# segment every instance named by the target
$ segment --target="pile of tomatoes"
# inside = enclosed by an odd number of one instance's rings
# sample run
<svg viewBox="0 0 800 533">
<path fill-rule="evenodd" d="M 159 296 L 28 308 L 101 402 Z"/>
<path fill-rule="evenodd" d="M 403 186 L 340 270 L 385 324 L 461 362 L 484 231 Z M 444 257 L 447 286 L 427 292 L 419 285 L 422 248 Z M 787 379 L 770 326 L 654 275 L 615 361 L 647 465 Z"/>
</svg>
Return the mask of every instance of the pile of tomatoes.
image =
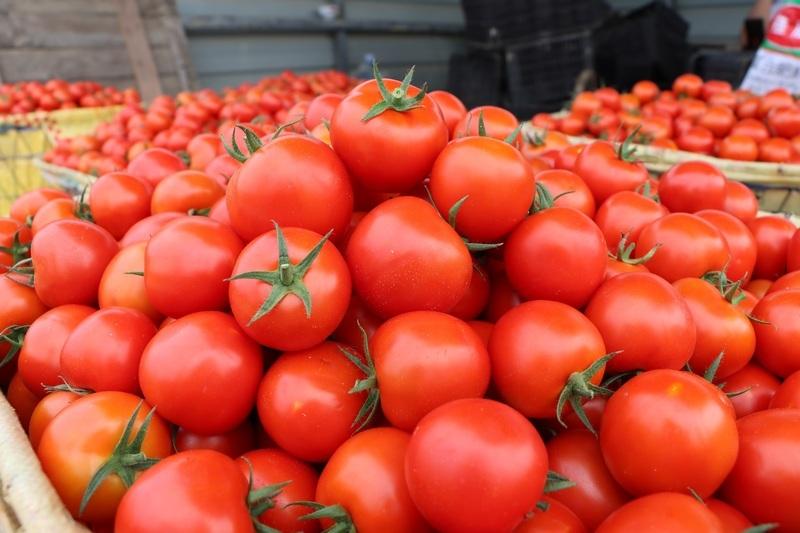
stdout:
<svg viewBox="0 0 800 533">
<path fill-rule="evenodd" d="M 16 410 L 49 479 L 72 515 L 95 531 L 140 532 L 218 531 L 455 532 L 729 532 L 758 526 L 800 531 L 800 232 L 782 216 L 758 216 L 754 193 L 704 162 L 680 163 L 655 180 L 627 147 L 606 142 L 549 150 L 520 137 L 518 120 L 504 109 L 489 106 L 468 110 L 449 92 L 424 93 L 410 82 L 384 79 L 377 75 L 343 95 L 323 94 L 310 101 L 302 119 L 272 130 L 253 124 L 224 132 L 224 156 L 187 145 L 191 164 L 163 148 L 146 148 L 121 171 L 104 174 L 80 200 L 49 188 L 23 194 L 0 224 L 2 362 L 6 396 Z M 225 172 L 209 169 L 220 157 L 228 158 Z"/>
<path fill-rule="evenodd" d="M 210 89 L 179 93 L 175 98 L 165 95 L 156 97 L 146 109 L 138 101 L 129 103 L 111 122 L 102 124 L 92 134 L 60 139 L 44 157 L 47 162 L 97 176 L 113 171 L 124 169 L 129 161 L 148 147 L 160 147 L 176 152 L 187 151 L 189 143 L 197 134 L 208 133 L 217 138 L 219 132 L 229 129 L 233 122 L 254 122 L 268 128 L 287 121 L 289 117 L 300 117 L 311 99 L 320 94 L 343 94 L 356 83 L 344 73 L 330 70 L 299 75 L 289 71 L 274 77 L 267 77 L 256 83 L 246 83 L 236 88 L 226 89 L 220 94 Z"/>
<path fill-rule="evenodd" d="M 140 99 L 138 92 L 130 87 L 121 91 L 111 86 L 105 87 L 96 82 L 88 81 L 69 82 L 58 79 L 53 79 L 46 82 L 32 81 L 0 84 L 0 116 L 8 114 L 22 114 L 38 111 L 52 111 L 61 109 L 98 107 L 138 103 Z"/>
<path fill-rule="evenodd" d="M 622 94 L 610 87 L 579 93 L 573 101 L 567 115 L 557 118 L 544 112 L 533 117 L 534 125 L 571 135 L 588 136 L 611 140 L 622 140 L 632 133 L 636 142 L 671 149 L 677 149 L 735 160 L 780 163 L 800 163 L 800 107 L 796 99 L 785 89 L 775 89 L 760 97 L 742 89 L 734 90 L 728 82 L 716 80 L 704 81 L 696 74 L 684 74 L 675 79 L 671 90 L 661 91 L 655 83 L 648 81 L 637 82 L 628 93 Z"/>
</svg>

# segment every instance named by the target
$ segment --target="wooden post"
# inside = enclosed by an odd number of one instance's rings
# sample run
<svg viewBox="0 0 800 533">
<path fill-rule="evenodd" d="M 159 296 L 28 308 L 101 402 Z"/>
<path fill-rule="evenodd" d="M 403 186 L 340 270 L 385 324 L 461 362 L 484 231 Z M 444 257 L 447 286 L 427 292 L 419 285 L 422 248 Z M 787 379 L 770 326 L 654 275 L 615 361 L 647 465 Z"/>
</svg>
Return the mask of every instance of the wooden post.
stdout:
<svg viewBox="0 0 800 533">
<path fill-rule="evenodd" d="M 124 38 L 130 61 L 143 101 L 150 101 L 157 96 L 163 93 L 157 68 L 138 6 L 137 0 L 117 0 L 120 29 Z"/>
</svg>

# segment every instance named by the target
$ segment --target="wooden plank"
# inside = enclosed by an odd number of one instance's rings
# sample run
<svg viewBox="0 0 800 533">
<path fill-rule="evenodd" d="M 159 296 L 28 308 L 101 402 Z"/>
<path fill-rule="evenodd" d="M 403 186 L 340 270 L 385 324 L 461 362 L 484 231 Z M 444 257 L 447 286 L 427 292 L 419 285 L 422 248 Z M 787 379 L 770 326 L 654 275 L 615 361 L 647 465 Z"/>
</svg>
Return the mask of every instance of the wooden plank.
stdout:
<svg viewBox="0 0 800 533">
<path fill-rule="evenodd" d="M 168 37 L 168 44 L 169 48 L 172 53 L 175 66 L 175 71 L 179 80 L 180 86 L 180 90 L 185 91 L 196 89 L 196 75 L 194 68 L 190 59 L 188 41 L 174 1 L 166 1 L 162 4 L 167 7 L 167 12 L 159 19 L 161 28 L 165 30 Z M 156 28 L 154 28 L 155 24 L 148 24 L 149 35 L 153 35 Z"/>
<path fill-rule="evenodd" d="M 129 61 L 134 73 L 140 93 L 145 101 L 151 100 L 163 92 L 162 90 L 155 61 L 153 55 L 141 17 L 137 0 L 117 0 L 120 28 L 124 38 L 128 52 Z"/>
<path fill-rule="evenodd" d="M 116 14 L 117 8 L 114 2 L 91 0 L 36 0 L 32 1 L 28 0 L 0 0 L 0 8 L 5 5 L 10 11 L 19 12 L 56 14 L 73 12 L 86 13 L 99 13 Z"/>
</svg>

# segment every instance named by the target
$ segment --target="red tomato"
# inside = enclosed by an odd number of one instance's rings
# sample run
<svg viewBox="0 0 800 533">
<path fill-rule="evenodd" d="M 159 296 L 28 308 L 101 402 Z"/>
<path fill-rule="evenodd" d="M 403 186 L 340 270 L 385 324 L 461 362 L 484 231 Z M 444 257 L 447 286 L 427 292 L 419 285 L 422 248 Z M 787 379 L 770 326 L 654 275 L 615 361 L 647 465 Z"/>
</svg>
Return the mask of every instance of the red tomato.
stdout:
<svg viewBox="0 0 800 533">
<path fill-rule="evenodd" d="M 789 408 L 800 409 L 800 370 L 789 375 L 777 389 L 769 404 L 769 409 Z"/>
<path fill-rule="evenodd" d="M 553 206 L 564 207 L 576 209 L 591 218 L 595 216 L 595 201 L 591 191 L 583 180 L 572 171 L 560 170 L 545 170 L 536 174 L 537 182 L 546 187 L 548 191 L 555 200 Z"/>
<path fill-rule="evenodd" d="M 82 396 L 73 392 L 63 391 L 56 391 L 48 394 L 40 400 L 34 395 L 37 401 L 36 405 L 31 414 L 28 426 L 28 433 L 32 448 L 36 450 L 41 440 L 41 437 L 45 429 L 54 418 L 69 405 Z"/>
<path fill-rule="evenodd" d="M 343 95 L 332 93 L 325 93 L 317 96 L 309 102 L 308 107 L 304 115 L 304 124 L 307 129 L 311 130 L 318 125 L 326 121 L 330 121 L 335 110 L 343 99 Z"/>
<path fill-rule="evenodd" d="M 679 149 L 709 155 L 713 152 L 714 146 L 714 137 L 712 132 L 703 126 L 693 126 L 678 136 L 676 143 Z"/>
<path fill-rule="evenodd" d="M 715 514 L 722 524 L 724 533 L 740 533 L 745 531 L 753 525 L 742 513 L 730 505 L 720 500 L 714 499 L 710 499 L 705 502 L 706 507 Z"/>
<path fill-rule="evenodd" d="M 254 406 L 258 384 L 264 368 L 260 347 L 246 336 L 230 315 L 215 311 L 207 311 L 184 316 L 159 330 L 144 350 L 139 367 L 139 382 L 145 398 L 151 403 L 158 406 L 158 412 L 166 419 L 190 431 L 203 435 L 212 435 L 227 432 L 242 424 Z"/>
<path fill-rule="evenodd" d="M 784 275 L 776 280 L 768 289 L 767 294 L 783 290 L 796 289 L 800 289 L 800 271 L 795 271 Z"/>
<path fill-rule="evenodd" d="M 733 467 L 736 460 L 738 445 L 734 409 L 723 392 L 702 378 L 687 372 L 672 370 L 653 370 L 638 375 L 623 385 L 609 400 L 604 413 L 600 436 L 600 442 L 605 462 L 615 479 L 630 493 L 639 496 L 665 491 L 684 492 L 691 488 L 702 497 L 708 497 L 716 491 Z M 628 442 L 638 442 L 636 453 L 631 453 Z"/>
<path fill-rule="evenodd" d="M 43 227 L 57 220 L 72 219 L 77 219 L 76 208 L 75 202 L 71 199 L 58 198 L 50 201 L 41 207 L 34 217 L 30 227 L 32 235 L 36 235 Z"/>
<path fill-rule="evenodd" d="M 749 282 L 745 287 L 745 289 L 755 295 L 758 299 L 762 298 L 767 293 L 773 282 L 772 280 L 758 279 L 754 279 Z"/>
<path fill-rule="evenodd" d="M 691 161 L 676 164 L 660 177 L 658 192 L 662 202 L 672 213 L 681 211 L 692 213 L 704 209 L 715 209 L 719 210 L 723 209 L 726 192 L 726 179 L 724 174 L 715 167 L 707 163 L 699 161 Z"/>
<path fill-rule="evenodd" d="M 486 307 L 489 299 L 490 291 L 490 287 L 488 275 L 482 267 L 475 263 L 473 269 L 469 287 L 464 297 L 450 310 L 450 314 L 463 320 L 470 320 L 479 316 Z"/>
<path fill-rule="evenodd" d="M 756 241 L 749 229 L 743 222 L 734 216 L 723 211 L 712 210 L 697 211 L 696 215 L 715 226 L 723 236 L 731 253 L 731 258 L 726 270 L 727 277 L 733 281 L 741 281 L 745 282 L 751 278 L 756 261 Z"/>
<path fill-rule="evenodd" d="M 0 218 L 0 270 L 5 270 L 5 267 L 9 267 L 23 258 L 27 255 L 27 248 L 32 238 L 31 232 L 27 225 L 11 218 Z M 15 240 L 18 241 L 15 249 Z"/>
<path fill-rule="evenodd" d="M 51 200 L 59 198 L 65 199 L 70 198 L 69 194 L 60 190 L 49 188 L 41 188 L 24 193 L 14 200 L 10 207 L 10 217 L 22 223 L 27 223 L 29 218 L 33 218 L 40 208 L 45 204 Z"/>
<path fill-rule="evenodd" d="M 787 253 L 787 271 L 792 272 L 800 270 L 800 230 L 796 230 L 788 246 Z"/>
<path fill-rule="evenodd" d="M 661 492 L 636 499 L 630 502 L 610 515 L 597 529 L 595 533 L 617 533 L 639 531 L 657 531 L 661 533 L 724 533 L 722 523 L 704 504 L 689 496 L 672 492 Z"/>
<path fill-rule="evenodd" d="M 631 191 L 622 191 L 609 197 L 599 208 L 594 218 L 596 223 L 603 233 L 608 249 L 615 253 L 622 236 L 626 234 L 629 242 L 636 242 L 641 231 L 644 226 L 659 219 L 669 212 L 663 205 L 645 196 Z"/>
<path fill-rule="evenodd" d="M 754 219 L 747 224 L 755 239 L 757 250 L 757 258 L 752 277 L 774 280 L 786 273 L 786 268 L 789 245 L 792 238 L 797 231 L 797 227 L 789 220 L 780 216 L 765 216 Z"/>
<path fill-rule="evenodd" d="M 483 399 L 466 399 L 454 401 L 439 407 L 424 417 L 413 433 L 405 458 L 405 477 L 412 500 L 425 519 L 438 531 L 463 533 L 512 530 L 534 506 L 541 496 L 547 469 L 546 450 L 538 433 L 528 420 L 510 407 L 495 401 Z M 452 487 L 456 489 L 444 491 L 441 487 Z"/>
<path fill-rule="evenodd" d="M 29 423 L 36 406 L 38 404 L 40 396 L 31 391 L 24 383 L 19 373 L 17 373 L 12 378 L 5 393 L 6 399 L 19 420 L 21 426 L 26 427 Z"/>
<path fill-rule="evenodd" d="M 139 242 L 123 248 L 118 253 L 109 263 L 104 272 L 99 285 L 99 304 L 100 308 L 120 307 L 135 310 L 144 314 L 156 325 L 165 317 L 155 309 L 148 299 L 143 276 L 133 274 L 129 272 L 144 272 L 146 242 Z"/>
<path fill-rule="evenodd" d="M 554 207 L 539 212 L 523 221 L 509 236 L 504 247 L 504 254 L 508 278 L 514 288 L 523 298 L 555 300 L 578 308 L 583 306 L 603 280 L 606 266 L 606 244 L 601 231 L 588 216 L 573 209 Z"/>
<path fill-rule="evenodd" d="M 126 171 L 130 174 L 143 179 L 150 183 L 153 187 L 166 177 L 187 168 L 183 160 L 172 152 L 164 148 L 150 148 L 136 156 L 128 165 Z"/>
<path fill-rule="evenodd" d="M 126 247 L 136 243 L 149 241 L 151 237 L 169 223 L 177 219 L 185 217 L 187 215 L 179 213 L 170 212 L 166 213 L 162 213 L 150 216 L 139 221 L 130 228 L 119 242 L 122 247 Z"/>
<path fill-rule="evenodd" d="M 41 302 L 33 289 L 27 286 L 14 281 L 8 276 L 2 275 L 0 279 L 0 301 L 2 305 L 0 309 L 0 334 L 11 335 L 14 326 L 26 326 L 30 324 L 47 311 L 47 307 Z M 0 340 L 0 360 L 4 359 L 7 355 L 10 345 L 6 340 Z"/>
<path fill-rule="evenodd" d="M 742 183 L 730 180 L 726 180 L 725 199 L 723 203 L 723 210 L 735 216 L 744 222 L 747 223 L 756 218 L 758 207 L 758 201 L 752 190 Z"/>
<path fill-rule="evenodd" d="M 492 332 L 494 328 L 494 324 L 485 321 L 477 320 L 473 320 L 468 323 L 478 335 L 481 339 L 485 346 L 488 350 L 489 341 Z"/>
<path fill-rule="evenodd" d="M 221 141 L 219 137 L 212 133 L 202 133 L 193 137 L 186 146 L 186 150 L 189 156 L 190 164 L 190 169 L 204 171 L 209 164 L 222 153 L 225 152 Z"/>
<path fill-rule="evenodd" d="M 800 347 L 796 341 L 800 332 L 800 290 L 795 289 L 775 292 L 767 295 L 761 299 L 752 312 L 752 316 L 757 319 L 753 324 L 757 340 L 755 355 L 757 361 L 768 370 L 780 377 L 785 377 L 800 369 Z"/>
<path fill-rule="evenodd" d="M 228 304 L 228 278 L 233 270 L 234 263 L 242 248 L 242 242 L 229 226 L 204 217 L 182 217 L 171 222 L 148 241 L 145 251 L 144 281 L 148 299 L 156 310 L 165 315 L 176 318 L 198 311 L 225 309 Z"/>
<path fill-rule="evenodd" d="M 632 88 L 632 92 L 640 101 L 643 104 L 647 103 L 655 99 L 659 95 L 660 90 L 654 82 L 647 80 L 643 80 L 635 83 Z"/>
<path fill-rule="evenodd" d="M 598 141 L 588 145 L 581 151 L 576 160 L 574 170 L 586 183 L 591 190 L 597 203 L 601 203 L 615 193 L 625 190 L 633 191 L 645 183 L 648 177 L 647 171 L 643 164 L 629 162 L 619 159 L 616 149 L 610 143 Z"/>
<path fill-rule="evenodd" d="M 702 88 L 701 95 L 704 100 L 707 100 L 716 95 L 720 94 L 731 93 L 732 91 L 732 87 L 730 83 L 726 81 L 716 80 L 709 80 L 704 82 Z"/>
<path fill-rule="evenodd" d="M 587 126 L 591 134 L 596 137 L 607 136 L 607 132 L 615 132 L 620 126 L 620 120 L 617 114 L 612 110 L 605 108 L 601 108 L 590 115 L 587 121 Z M 645 129 L 644 120 L 642 129 Z"/>
<path fill-rule="evenodd" d="M 737 392 L 742 393 L 729 398 L 735 409 L 737 418 L 741 418 L 755 412 L 767 409 L 772 398 L 781 383 L 771 374 L 755 363 L 751 362 L 734 374 L 728 376 L 722 389 L 727 393 Z"/>
<path fill-rule="evenodd" d="M 729 134 L 736 122 L 736 116 L 731 108 L 724 106 L 717 106 L 711 105 L 704 114 L 699 117 L 697 124 L 708 129 L 716 138 L 722 138 Z"/>
<path fill-rule="evenodd" d="M 793 154 L 793 149 L 791 141 L 781 138 L 771 138 L 764 141 L 759 144 L 759 161 L 778 163 L 785 163 L 791 161 Z"/>
<path fill-rule="evenodd" d="M 689 308 L 676 289 L 656 275 L 638 272 L 619 275 L 603 283 L 594 295 L 586 308 L 586 315 L 598 329 L 608 351 L 622 351 L 607 363 L 609 372 L 621 372 L 640 369 L 649 370 L 663 368 L 678 370 L 683 367 L 694 351 L 696 340 L 696 327 Z"/>
<path fill-rule="evenodd" d="M 143 474 L 120 502 L 113 530 L 118 533 L 143 533 L 155 531 L 190 531 L 200 533 L 223 531 L 234 533 L 249 533 L 253 531 L 252 518 L 247 506 L 248 484 L 236 462 L 223 454 L 209 450 L 194 450 L 178 453 L 158 463 Z"/>
<path fill-rule="evenodd" d="M 453 131 L 453 138 L 479 135 L 479 123 L 482 115 L 487 136 L 497 139 L 503 140 L 513 133 L 519 125 L 519 123 L 515 116 L 508 110 L 494 106 L 482 106 L 471 109 L 456 125 Z"/>
<path fill-rule="evenodd" d="M 558 501 L 550 497 L 545 496 L 541 499 L 547 506 L 547 510 L 542 510 L 537 506 L 530 512 L 526 514 L 526 519 L 514 529 L 514 533 L 586 533 L 587 530 L 578 516 L 566 506 Z"/>
<path fill-rule="evenodd" d="M 440 90 L 429 92 L 429 95 L 439 107 L 450 134 L 450 139 L 454 138 L 455 129 L 460 120 L 464 118 L 467 113 L 467 109 L 459 98 L 450 92 Z"/>
<path fill-rule="evenodd" d="M 505 274 L 496 274 L 491 277 L 491 288 L 489 298 L 484 315 L 488 321 L 493 323 L 500 319 L 508 310 L 519 305 L 522 302 L 520 297 L 511 286 Z"/>
<path fill-rule="evenodd" d="M 218 451 L 234 459 L 257 448 L 257 441 L 256 432 L 251 422 L 247 421 L 230 431 L 214 435 L 202 435 L 189 431 L 184 428 L 179 428 L 175 434 L 174 441 L 176 451 L 183 451 L 195 449 L 206 449 Z"/>
<path fill-rule="evenodd" d="M 123 172 L 115 172 L 101 176 L 93 185 L 89 197 L 89 204 L 94 222 L 104 228 L 116 239 L 122 239 L 133 225 L 150 215 L 150 204 L 153 187 L 145 180 Z"/>
<path fill-rule="evenodd" d="M 620 109 L 620 95 L 618 91 L 611 87 L 602 87 L 594 91 L 594 95 L 602 102 L 603 106 L 613 110 L 616 110 Z"/>
<path fill-rule="evenodd" d="M 177 212 L 186 213 L 192 211 L 198 211 L 211 208 L 215 202 L 225 196 L 225 189 L 213 178 L 204 172 L 193 170 L 185 170 L 167 176 L 157 184 L 153 192 L 150 205 L 150 210 L 152 214 L 167 212 Z"/>
<path fill-rule="evenodd" d="M 747 136 L 731 134 L 724 138 L 720 144 L 719 155 L 720 158 L 746 161 L 756 161 L 758 157 L 758 145 L 756 141 Z"/>
<path fill-rule="evenodd" d="M 693 73 L 686 73 L 677 77 L 673 82 L 672 89 L 676 96 L 680 96 L 696 98 L 702 94 L 704 84 L 702 78 Z"/>
<path fill-rule="evenodd" d="M 586 118 L 582 115 L 573 112 L 563 117 L 562 117 L 559 124 L 559 128 L 561 132 L 567 135 L 578 136 L 583 134 L 586 129 Z"/>
<path fill-rule="evenodd" d="M 348 308 L 341 322 L 331 337 L 331 339 L 350 346 L 361 347 L 363 343 L 361 329 L 363 329 L 369 339 L 381 324 L 382 320 L 369 311 L 357 295 L 352 294 Z"/>
<path fill-rule="evenodd" d="M 235 173 L 241 167 L 241 163 L 226 153 L 218 156 L 206 165 L 204 169 L 205 172 L 216 180 L 222 185 L 226 185 Z"/>
<path fill-rule="evenodd" d="M 800 409 L 770 409 L 744 417 L 738 422 L 739 440 L 739 454 L 735 465 L 722 489 L 722 498 L 733 505 L 755 523 L 779 523 L 782 530 L 791 531 L 800 529 L 800 516 L 797 512 L 800 495 L 794 490 L 800 483 Z"/>
<path fill-rule="evenodd" d="M 800 134 L 800 108 L 793 106 L 777 108 L 770 111 L 767 116 L 767 123 L 770 129 L 775 136 L 790 139 L 795 136 Z"/>
</svg>

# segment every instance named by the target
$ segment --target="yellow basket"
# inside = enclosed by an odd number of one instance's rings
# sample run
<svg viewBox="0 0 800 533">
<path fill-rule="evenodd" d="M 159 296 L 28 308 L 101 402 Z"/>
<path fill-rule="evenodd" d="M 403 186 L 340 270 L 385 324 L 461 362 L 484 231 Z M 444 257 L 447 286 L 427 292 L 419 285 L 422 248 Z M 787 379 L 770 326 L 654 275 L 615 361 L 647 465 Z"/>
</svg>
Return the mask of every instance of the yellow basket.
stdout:
<svg viewBox="0 0 800 533">
<path fill-rule="evenodd" d="M 7 216 L 12 202 L 23 193 L 46 185 L 41 172 L 37 166 L 35 160 L 30 157 L 17 157 L 15 158 L 0 158 L 0 216 Z"/>
<path fill-rule="evenodd" d="M 66 109 L 49 112 L 38 111 L 32 113 L 0 116 L 0 130 L 3 125 L 11 125 L 35 128 L 43 128 L 54 138 L 69 138 L 92 133 L 100 123 L 111 121 L 122 108 L 122 106 L 106 106 L 108 107 Z"/>
</svg>

